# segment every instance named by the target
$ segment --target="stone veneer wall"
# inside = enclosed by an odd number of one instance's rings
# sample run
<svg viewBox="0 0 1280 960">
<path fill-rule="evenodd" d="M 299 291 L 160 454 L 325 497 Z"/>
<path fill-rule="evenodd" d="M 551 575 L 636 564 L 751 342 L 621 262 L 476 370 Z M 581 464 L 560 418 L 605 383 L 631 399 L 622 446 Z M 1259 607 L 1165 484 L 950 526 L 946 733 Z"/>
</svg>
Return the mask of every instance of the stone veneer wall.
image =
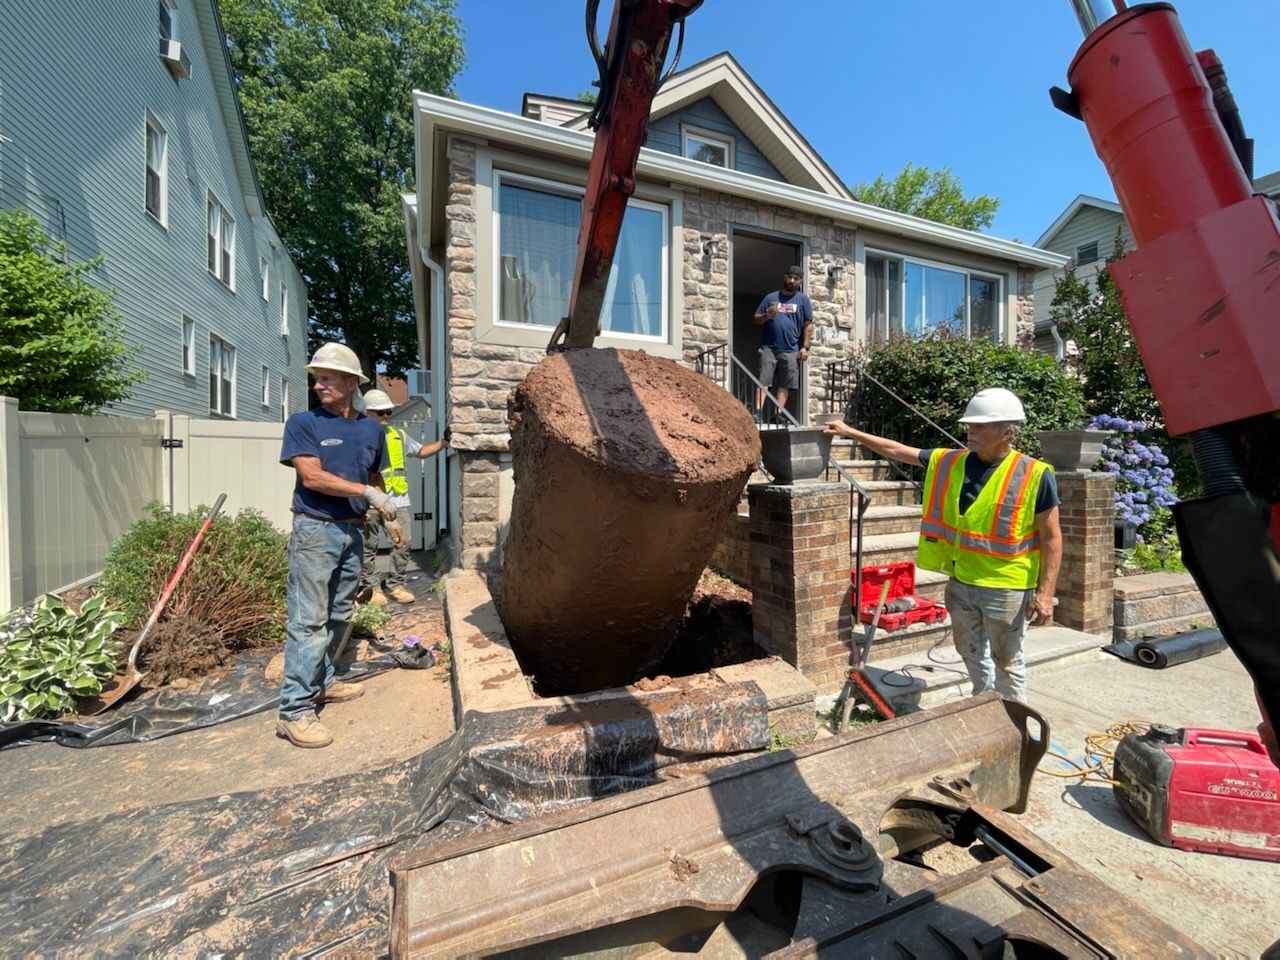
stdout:
<svg viewBox="0 0 1280 960">
<path fill-rule="evenodd" d="M 1190 573 L 1152 573 L 1116 578 L 1114 599 L 1114 641 L 1150 636 L 1164 636 L 1215 625 L 1215 620 Z"/>
<path fill-rule="evenodd" d="M 1035 270 L 1020 266 L 1017 271 L 1016 310 L 1014 334 L 1015 338 L 1014 343 L 1026 350 L 1033 349 L 1035 341 L 1034 296 L 1034 286 Z"/>
</svg>

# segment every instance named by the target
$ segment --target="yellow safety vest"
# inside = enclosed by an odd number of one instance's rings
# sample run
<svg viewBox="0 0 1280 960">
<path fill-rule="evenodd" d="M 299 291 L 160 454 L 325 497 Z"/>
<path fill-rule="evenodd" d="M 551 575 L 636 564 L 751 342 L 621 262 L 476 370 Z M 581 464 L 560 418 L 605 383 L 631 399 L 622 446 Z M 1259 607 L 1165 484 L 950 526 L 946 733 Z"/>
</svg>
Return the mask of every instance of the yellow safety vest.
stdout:
<svg viewBox="0 0 1280 960">
<path fill-rule="evenodd" d="M 937 449 L 931 455 L 924 486 L 924 502 L 917 559 L 918 567 L 943 573 L 969 585 L 1017 589 L 1034 589 L 1038 584 L 1041 559 L 1040 541 L 1035 524 L 1035 499 L 1047 464 L 1014 450 L 1004 458 L 965 513 L 960 515 L 959 502 L 968 451 Z"/>
<path fill-rule="evenodd" d="M 390 465 L 381 471 L 384 481 L 384 487 L 389 494 L 398 495 L 408 495 L 408 486 L 404 466 L 404 432 L 389 425 L 386 428 L 386 436 L 389 455 Z"/>
</svg>

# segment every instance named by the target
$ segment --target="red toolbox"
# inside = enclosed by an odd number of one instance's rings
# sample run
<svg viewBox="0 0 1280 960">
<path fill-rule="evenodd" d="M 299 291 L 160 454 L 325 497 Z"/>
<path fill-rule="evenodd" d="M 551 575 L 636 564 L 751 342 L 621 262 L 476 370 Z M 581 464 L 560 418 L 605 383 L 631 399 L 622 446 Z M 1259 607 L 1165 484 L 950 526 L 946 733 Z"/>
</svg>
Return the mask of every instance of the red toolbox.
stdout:
<svg viewBox="0 0 1280 960">
<path fill-rule="evenodd" d="M 881 614 L 879 625 L 880 630 L 894 630 L 916 623 L 931 623 L 944 621 L 947 616 L 945 606 L 938 601 L 915 595 L 915 564 L 909 560 L 885 565 L 863 567 L 859 616 L 860 621 L 868 624 L 872 621 L 883 584 L 888 581 L 889 587 L 886 597 L 886 610 Z M 857 586 L 856 569 L 851 572 L 851 581 Z"/>
<path fill-rule="evenodd" d="M 1128 814 L 1159 843 L 1180 849 L 1280 861 L 1280 770 L 1271 762 L 1257 733 L 1191 728 L 1180 729 L 1153 723 L 1147 732 L 1126 735 L 1116 749 L 1113 767 L 1115 797 Z"/>
</svg>

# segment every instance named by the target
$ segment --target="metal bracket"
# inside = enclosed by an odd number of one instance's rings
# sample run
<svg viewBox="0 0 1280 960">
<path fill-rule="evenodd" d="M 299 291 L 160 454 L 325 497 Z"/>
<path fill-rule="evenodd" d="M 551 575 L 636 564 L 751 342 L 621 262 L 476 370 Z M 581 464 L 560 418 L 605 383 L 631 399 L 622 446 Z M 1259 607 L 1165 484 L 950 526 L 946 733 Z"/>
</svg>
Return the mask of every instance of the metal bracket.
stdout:
<svg viewBox="0 0 1280 960">
<path fill-rule="evenodd" d="M 412 519 L 416 521 L 427 521 L 433 519 L 433 513 L 429 512 L 417 512 L 412 515 Z"/>
<path fill-rule="evenodd" d="M 170 438 L 162 438 L 160 442 L 162 449 L 182 449 L 184 446 L 184 442 L 182 439 Z"/>
</svg>

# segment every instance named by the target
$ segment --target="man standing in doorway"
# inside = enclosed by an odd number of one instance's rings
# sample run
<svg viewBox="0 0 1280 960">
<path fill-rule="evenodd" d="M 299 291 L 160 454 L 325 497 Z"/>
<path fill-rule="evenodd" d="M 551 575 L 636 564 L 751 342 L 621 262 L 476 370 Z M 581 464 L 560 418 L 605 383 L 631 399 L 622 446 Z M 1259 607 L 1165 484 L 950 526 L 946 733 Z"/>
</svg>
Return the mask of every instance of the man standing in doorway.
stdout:
<svg viewBox="0 0 1280 960">
<path fill-rule="evenodd" d="M 392 522 L 397 512 L 383 486 L 381 470 L 388 458 L 382 427 L 358 411 L 353 403 L 359 384 L 368 382 L 353 351 L 340 343 L 328 343 L 318 349 L 305 369 L 315 377 L 314 389 L 321 406 L 291 415 L 286 422 L 280 461 L 297 472 L 292 504 L 293 522 L 288 550 L 287 629 L 276 733 L 298 747 L 327 747 L 334 739 L 315 713 L 322 703 L 354 699 L 364 693 L 362 687 L 336 679 L 334 662 L 351 616 L 364 546 L 364 514 L 372 507 Z"/>
<path fill-rule="evenodd" d="M 1052 621 L 1054 594 L 1062 556 L 1058 490 L 1051 467 L 1012 448 L 1017 429 L 1026 419 L 1022 403 L 1013 393 L 1000 387 L 979 391 L 970 401 L 961 422 L 968 426 L 967 450 L 921 449 L 857 430 L 839 422 L 828 423 L 827 432 L 852 439 L 887 459 L 926 467 L 923 507 L 917 562 L 921 568 L 949 574 L 945 603 L 952 620 L 955 647 L 967 666 L 975 695 L 994 689 L 1010 699 L 1026 702 L 1026 674 L 1023 640 L 1026 621 L 1038 626 Z"/>
<path fill-rule="evenodd" d="M 813 332 L 813 313 L 811 301 L 800 288 L 803 276 L 801 266 L 793 265 L 785 273 L 782 288 L 766 295 L 754 315 L 754 324 L 763 327 L 759 359 L 759 379 L 764 389 L 757 388 L 756 404 L 757 418 L 762 422 L 771 418 L 765 407 L 765 392 L 773 388 L 776 379 L 778 383 L 775 395 L 779 406 L 785 408 L 791 391 L 800 386 L 800 365 L 808 360 L 808 351 Z"/>
<path fill-rule="evenodd" d="M 389 459 L 381 472 L 385 489 L 396 509 L 395 523 L 406 535 L 411 529 L 410 495 L 404 465 L 406 456 L 413 456 L 424 460 L 439 453 L 449 442 L 448 428 L 441 439 L 424 446 L 401 429 L 391 425 L 389 419 L 395 405 L 387 393 L 375 388 L 364 395 L 367 413 L 384 427 Z M 376 560 L 380 533 L 385 525 L 382 514 L 374 508 L 366 514 L 365 542 L 362 568 L 357 598 L 362 601 L 371 600 L 375 605 L 386 606 L 389 598 L 401 603 L 413 603 L 416 598 L 406 587 L 405 574 L 409 557 L 410 547 L 407 535 L 401 544 L 393 544 L 390 572 L 384 583 L 376 572 Z"/>
</svg>

